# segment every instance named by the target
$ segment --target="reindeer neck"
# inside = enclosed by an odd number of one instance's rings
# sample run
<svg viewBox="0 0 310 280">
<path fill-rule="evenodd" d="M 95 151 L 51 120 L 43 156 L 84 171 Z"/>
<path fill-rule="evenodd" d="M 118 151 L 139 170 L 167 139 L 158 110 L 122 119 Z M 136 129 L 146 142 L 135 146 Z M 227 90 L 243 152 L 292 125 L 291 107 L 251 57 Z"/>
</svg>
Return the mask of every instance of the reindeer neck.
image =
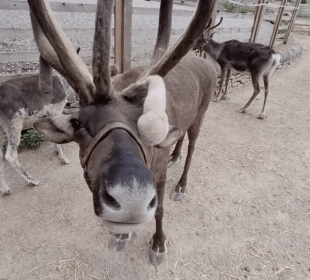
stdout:
<svg viewBox="0 0 310 280">
<path fill-rule="evenodd" d="M 209 53 L 213 58 L 213 59 L 217 60 L 219 56 L 222 49 L 223 44 L 217 42 L 211 39 L 210 39 L 206 47 L 207 47 L 207 53 Z"/>
</svg>

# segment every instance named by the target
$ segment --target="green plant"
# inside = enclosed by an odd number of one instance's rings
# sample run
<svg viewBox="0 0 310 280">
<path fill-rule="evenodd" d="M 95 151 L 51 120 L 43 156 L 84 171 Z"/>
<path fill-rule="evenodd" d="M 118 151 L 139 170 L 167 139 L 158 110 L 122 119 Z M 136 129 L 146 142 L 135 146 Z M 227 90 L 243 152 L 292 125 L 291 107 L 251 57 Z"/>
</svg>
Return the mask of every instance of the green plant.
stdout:
<svg viewBox="0 0 310 280">
<path fill-rule="evenodd" d="M 6 149 L 8 144 L 8 142 L 6 138 L 3 142 L 3 148 Z"/>
<path fill-rule="evenodd" d="M 307 4 L 307 0 L 301 0 L 301 4 Z"/>
<path fill-rule="evenodd" d="M 232 12 L 232 13 L 236 12 L 245 13 L 251 12 L 254 10 L 251 8 L 246 6 L 242 6 L 239 8 L 237 8 L 235 4 L 228 2 L 222 2 L 221 4 L 224 9 L 228 12 Z"/>
<path fill-rule="evenodd" d="M 44 137 L 43 135 L 38 132 L 33 128 L 32 128 L 21 134 L 21 141 L 20 143 L 25 146 L 32 149 L 38 146 L 43 141 Z"/>
<path fill-rule="evenodd" d="M 288 25 L 290 21 L 291 20 L 281 20 L 281 23 L 285 24 L 283 25 Z"/>
<path fill-rule="evenodd" d="M 303 11 L 299 10 L 297 14 L 297 18 L 310 18 L 310 14 L 306 14 L 301 12 Z"/>
<path fill-rule="evenodd" d="M 224 9 L 228 12 L 236 12 L 237 10 L 236 5 L 232 3 L 228 2 L 222 2 L 221 4 Z"/>
<path fill-rule="evenodd" d="M 244 13 L 248 13 L 253 11 L 253 9 L 249 7 L 245 6 L 243 6 L 237 10 L 239 11 L 237 12 Z"/>
</svg>

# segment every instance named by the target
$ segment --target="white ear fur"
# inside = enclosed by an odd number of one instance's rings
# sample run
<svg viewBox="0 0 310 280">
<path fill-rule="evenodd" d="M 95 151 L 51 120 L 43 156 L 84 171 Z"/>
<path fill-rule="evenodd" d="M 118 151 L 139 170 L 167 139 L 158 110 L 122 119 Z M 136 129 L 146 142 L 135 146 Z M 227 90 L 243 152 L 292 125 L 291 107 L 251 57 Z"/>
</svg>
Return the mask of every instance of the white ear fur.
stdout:
<svg viewBox="0 0 310 280">
<path fill-rule="evenodd" d="M 138 127 L 141 139 L 145 145 L 150 146 L 156 145 L 164 141 L 168 133 L 169 129 L 168 117 L 166 113 L 166 90 L 164 82 L 162 78 L 157 75 L 147 77 L 146 82 L 148 85 L 148 93 L 144 103 L 143 111 L 143 115 L 139 118 L 138 123 Z"/>
</svg>

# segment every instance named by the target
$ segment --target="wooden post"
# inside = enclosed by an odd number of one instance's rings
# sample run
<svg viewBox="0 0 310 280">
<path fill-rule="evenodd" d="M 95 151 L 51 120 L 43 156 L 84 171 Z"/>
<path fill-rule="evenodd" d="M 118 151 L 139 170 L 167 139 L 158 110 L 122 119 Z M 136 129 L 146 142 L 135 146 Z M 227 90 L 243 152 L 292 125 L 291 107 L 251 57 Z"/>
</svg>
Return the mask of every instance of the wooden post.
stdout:
<svg viewBox="0 0 310 280">
<path fill-rule="evenodd" d="M 259 32 L 262 20 L 265 13 L 266 6 L 264 5 L 259 5 L 261 6 L 257 6 L 257 8 L 255 16 L 254 21 L 250 38 L 249 42 L 253 42 L 252 43 L 256 42 L 256 41 L 258 37 Z M 259 0 L 258 3 L 259 4 L 264 4 L 265 2 L 265 0 Z"/>
<path fill-rule="evenodd" d="M 301 1 L 302 0 L 297 0 L 296 3 L 295 8 L 292 14 L 291 20 L 288 27 L 286 34 L 284 38 L 284 42 L 282 43 L 286 44 L 289 38 L 290 33 L 294 24 L 297 14 Z"/>
<path fill-rule="evenodd" d="M 114 59 L 115 63 L 119 68 L 121 73 L 130 69 L 131 67 L 131 44 L 132 22 L 132 0 L 116 0 L 115 4 L 114 25 L 114 31 L 115 29 L 114 38 Z"/>
<path fill-rule="evenodd" d="M 278 31 L 280 25 L 284 10 L 284 7 L 280 7 L 278 12 L 278 16 L 277 16 L 273 31 L 269 45 L 271 47 L 273 47 Z M 281 5 L 281 6 L 285 6 L 287 0 L 282 0 Z"/>
</svg>

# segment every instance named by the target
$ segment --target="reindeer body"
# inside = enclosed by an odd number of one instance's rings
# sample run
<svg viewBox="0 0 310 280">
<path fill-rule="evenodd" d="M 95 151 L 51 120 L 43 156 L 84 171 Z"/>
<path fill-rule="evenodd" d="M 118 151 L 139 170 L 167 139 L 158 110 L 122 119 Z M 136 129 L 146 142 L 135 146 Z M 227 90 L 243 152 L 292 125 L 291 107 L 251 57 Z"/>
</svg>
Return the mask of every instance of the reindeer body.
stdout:
<svg viewBox="0 0 310 280">
<path fill-rule="evenodd" d="M 1 189 L 3 194 L 10 194 L 12 191 L 4 179 L 3 164 L 3 139 L 5 134 L 8 140 L 8 146 L 5 155 L 6 160 L 22 175 L 29 185 L 38 185 L 40 182 L 24 171 L 18 160 L 17 151 L 20 142 L 21 132 L 23 128 L 28 128 L 32 127 L 33 123 L 43 117 L 60 115 L 66 103 L 66 95 L 58 78 L 54 76 L 52 81 L 53 85 L 51 92 L 46 94 L 39 90 L 39 75 L 31 75 L 26 77 L 15 77 L 1 83 L 0 88 L 0 171 Z M 71 162 L 64 156 L 60 145 L 56 145 L 59 156 L 63 163 L 67 163 Z"/>
<path fill-rule="evenodd" d="M 194 121 L 201 106 L 206 110 L 211 96 L 210 90 L 215 86 L 216 76 L 216 71 L 214 66 L 210 61 L 197 57 L 191 57 L 185 56 L 164 78 L 166 89 L 166 111 L 171 125 L 176 127 L 185 132 Z M 146 69 L 145 67 L 138 67 L 128 71 L 114 80 L 113 85 L 116 91 L 121 91 L 128 87 L 130 84 L 135 83 Z"/>
<path fill-rule="evenodd" d="M 268 92 L 269 79 L 280 62 L 280 55 L 275 53 L 273 49 L 268 46 L 255 43 L 246 43 L 235 40 L 227 41 L 223 43 L 218 43 L 211 39 L 210 39 L 203 45 L 203 50 L 208 53 L 211 57 L 219 63 L 222 72 L 219 91 L 214 100 L 214 101 L 218 102 L 222 99 L 227 99 L 227 89 L 232 69 L 241 72 L 248 71 L 251 76 L 254 89 L 253 95 L 249 101 L 241 110 L 242 114 L 247 111 L 249 106 L 260 91 L 259 82 L 260 77 L 263 76 L 265 89 L 265 96 L 263 108 L 261 113 L 258 117 L 262 119 L 266 117 L 265 108 Z M 226 77 L 226 82 L 224 95 L 220 96 L 221 91 L 225 77 Z M 196 44 L 195 48 L 204 43 L 204 40 L 203 35 Z"/>
</svg>

